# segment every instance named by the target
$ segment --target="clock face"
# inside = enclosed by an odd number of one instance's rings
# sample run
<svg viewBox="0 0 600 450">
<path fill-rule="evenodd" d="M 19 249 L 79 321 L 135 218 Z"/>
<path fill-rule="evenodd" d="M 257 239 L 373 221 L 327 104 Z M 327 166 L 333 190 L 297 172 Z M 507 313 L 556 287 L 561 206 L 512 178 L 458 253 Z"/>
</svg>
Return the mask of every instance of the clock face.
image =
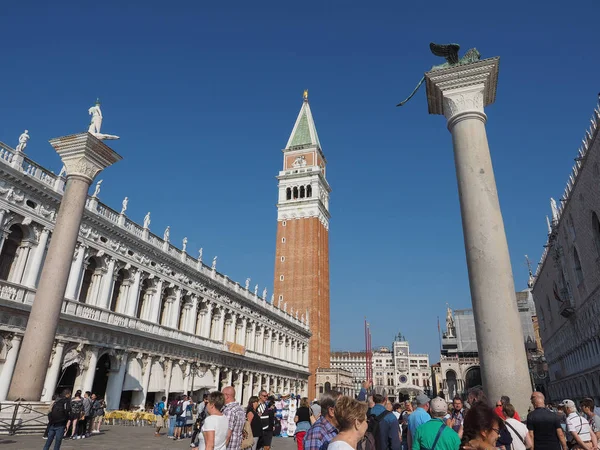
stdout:
<svg viewBox="0 0 600 450">
<path fill-rule="evenodd" d="M 399 379 L 400 383 L 405 384 L 408 382 L 408 379 L 406 375 L 402 374 L 403 375 L 400 375 Z"/>
</svg>

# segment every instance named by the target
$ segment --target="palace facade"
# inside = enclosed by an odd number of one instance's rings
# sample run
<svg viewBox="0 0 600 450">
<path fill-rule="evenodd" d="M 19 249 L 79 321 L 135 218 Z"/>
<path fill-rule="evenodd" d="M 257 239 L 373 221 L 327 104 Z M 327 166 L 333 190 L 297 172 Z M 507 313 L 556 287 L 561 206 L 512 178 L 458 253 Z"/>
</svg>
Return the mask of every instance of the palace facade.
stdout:
<svg viewBox="0 0 600 450">
<path fill-rule="evenodd" d="M 593 396 L 597 405 L 600 400 L 600 308 L 600 199 L 598 187 L 600 179 L 600 140 L 598 129 L 600 122 L 600 103 L 593 112 L 590 126 L 586 131 L 565 189 L 559 201 L 551 200 L 551 221 L 547 216 L 548 235 L 543 254 L 536 273 L 533 288 L 533 296 L 538 313 L 539 327 L 549 371 L 549 391 L 552 399 L 559 400 L 566 398 L 576 400 Z"/>
<path fill-rule="evenodd" d="M 100 202 L 98 185 L 94 195 L 88 198 L 69 275 L 69 279 L 51 360 L 47 372 L 42 400 L 47 401 L 62 388 L 89 390 L 106 399 L 108 409 L 144 407 L 164 395 L 171 397 L 188 392 L 197 398 L 204 392 L 232 385 L 236 388 L 238 399 L 244 403 L 261 389 L 276 393 L 308 394 L 308 366 L 309 318 L 303 314 L 287 312 L 258 294 L 217 272 L 215 260 L 211 267 L 196 259 L 171 244 L 167 232 L 163 238 L 151 233 L 149 214 L 141 226 L 126 217 L 126 201 L 120 213 Z M 0 145 L 0 402 L 6 398 L 31 306 L 35 300 L 37 284 L 64 191 L 65 180 L 4 143 Z"/>
</svg>

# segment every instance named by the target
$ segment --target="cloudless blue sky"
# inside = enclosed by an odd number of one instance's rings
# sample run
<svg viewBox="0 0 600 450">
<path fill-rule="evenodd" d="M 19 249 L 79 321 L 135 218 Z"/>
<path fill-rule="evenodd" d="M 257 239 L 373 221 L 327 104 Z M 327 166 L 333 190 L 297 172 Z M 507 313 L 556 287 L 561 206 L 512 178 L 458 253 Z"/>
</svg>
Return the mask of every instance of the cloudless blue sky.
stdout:
<svg viewBox="0 0 600 450">
<path fill-rule="evenodd" d="M 484 57 L 501 56 L 497 103 L 488 107 L 488 134 L 518 291 L 526 287 L 525 253 L 537 264 L 545 239 L 549 196 L 560 197 L 598 96 L 600 65 L 598 57 L 598 1 L 545 2 L 507 1 L 407 2 L 303 1 L 237 2 L 78 1 L 38 2 L 10 2 L 2 6 L 2 53 L 0 103 L 0 140 L 14 146 L 25 127 L 31 132 L 27 155 L 58 173 L 61 164 L 47 139 L 86 130 L 89 120 L 86 109 L 100 96 L 104 115 L 103 131 L 122 136 L 113 146 L 125 159 L 102 173 L 101 200 L 118 210 L 125 195 L 130 198 L 128 216 L 141 223 L 147 210 L 152 212 L 151 230 L 159 235 L 170 224 L 172 242 L 179 245 L 187 235 L 189 252 L 195 256 L 202 245 L 207 262 L 218 254 L 218 269 L 240 283 L 247 277 L 272 291 L 276 224 L 277 174 L 282 164 L 282 153 L 302 102 L 302 90 L 309 88 L 311 106 L 328 164 L 328 179 L 332 187 L 330 236 L 332 349 L 363 349 L 363 316 L 372 324 L 374 346 L 389 345 L 399 329 L 410 339 L 412 351 L 429 352 L 432 363 L 439 359 L 437 316 L 444 317 L 446 301 L 454 308 L 470 307 L 470 299 L 451 142 L 443 116 L 428 116 L 424 88 L 403 108 L 395 108 L 430 66 L 444 62 L 429 53 L 428 42 L 460 42 L 463 51 L 476 46 Z"/>
</svg>

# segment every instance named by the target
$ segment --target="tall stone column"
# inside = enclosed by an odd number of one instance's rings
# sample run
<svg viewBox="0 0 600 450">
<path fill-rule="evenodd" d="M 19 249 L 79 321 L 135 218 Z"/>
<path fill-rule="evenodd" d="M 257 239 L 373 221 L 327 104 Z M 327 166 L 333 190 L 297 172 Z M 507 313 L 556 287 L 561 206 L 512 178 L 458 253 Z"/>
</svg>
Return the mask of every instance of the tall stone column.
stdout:
<svg viewBox="0 0 600 450">
<path fill-rule="evenodd" d="M 132 403 L 136 405 L 138 409 L 141 407 L 145 407 L 146 399 L 148 392 L 150 377 L 153 361 L 152 356 L 147 356 L 142 362 L 143 373 L 142 380 L 142 390 L 134 392 L 132 399 Z"/>
<path fill-rule="evenodd" d="M 249 372 L 248 374 L 248 378 L 247 389 L 245 385 L 244 388 L 243 394 L 241 393 L 239 394 L 240 396 L 242 406 L 247 405 L 251 396 L 255 393 L 253 393 L 254 385 L 254 374 L 253 372 Z"/>
<path fill-rule="evenodd" d="M 162 290 L 163 280 L 158 278 L 155 289 L 156 289 L 155 294 L 153 295 L 151 307 L 151 315 L 149 320 L 154 323 L 159 323 L 160 317 L 160 309 L 162 297 Z"/>
<path fill-rule="evenodd" d="M 10 340 L 9 344 L 11 347 L 7 354 L 6 359 L 3 365 L 2 370 L 0 373 L 0 401 L 5 401 L 7 397 L 9 386 L 13 377 L 14 370 L 22 340 L 22 336 L 18 335 L 14 335 Z"/>
<path fill-rule="evenodd" d="M 118 410 L 120 405 L 120 400 L 128 362 L 128 352 L 123 352 L 119 359 L 119 365 L 117 370 L 111 372 L 109 376 L 106 390 L 105 399 L 108 410 Z"/>
<path fill-rule="evenodd" d="M 514 284 L 508 248 L 486 133 L 485 125 L 487 120 L 484 107 L 494 102 L 498 76 L 499 58 L 492 58 L 472 63 L 429 72 L 425 74 L 429 112 L 433 114 L 444 114 L 452 137 L 468 270 L 483 385 L 489 399 L 495 401 L 502 395 L 509 395 L 519 413 L 526 416 L 531 389 L 522 330 L 516 302 Z"/>
<path fill-rule="evenodd" d="M 97 305 L 102 308 L 107 309 L 109 308 L 112 297 L 114 284 L 115 280 L 115 273 L 116 259 L 108 256 L 108 261 L 107 270 L 102 281 L 100 290 L 100 294 L 98 298 Z"/>
<path fill-rule="evenodd" d="M 95 375 L 99 349 L 95 347 L 93 347 L 88 350 L 88 355 L 87 368 L 84 377 L 82 389 L 83 392 L 90 391 L 92 390 Z"/>
<path fill-rule="evenodd" d="M 182 290 L 178 287 L 175 292 L 175 297 L 174 301 L 170 304 L 169 319 L 167 325 L 174 329 L 178 329 L 178 324 L 181 312 L 181 306 Z"/>
<path fill-rule="evenodd" d="M 138 302 L 140 294 L 140 290 L 141 278 L 142 270 L 134 268 L 132 270 L 134 273 L 134 280 L 132 288 L 130 290 L 125 313 L 131 317 L 135 317 L 137 310 Z"/>
<path fill-rule="evenodd" d="M 213 374 L 215 387 L 218 390 L 220 390 L 220 384 L 219 382 L 221 373 L 221 369 L 218 367 L 211 367 L 211 369 L 210 369 Z"/>
<path fill-rule="evenodd" d="M 33 255 L 29 268 L 27 272 L 26 277 L 24 284 L 28 287 L 35 288 L 36 283 L 39 273 L 46 249 L 50 232 L 49 228 L 44 228 L 41 232 L 38 240 L 38 244 Z"/>
<path fill-rule="evenodd" d="M 198 298 L 194 295 L 192 298 L 192 303 L 190 307 L 186 318 L 185 331 L 193 334 L 195 330 L 196 326 L 198 303 Z"/>
<path fill-rule="evenodd" d="M 165 370 L 165 394 L 164 394 L 167 398 L 168 399 L 170 391 L 170 386 L 172 375 L 173 360 L 169 359 L 167 359 L 164 364 Z"/>
<path fill-rule="evenodd" d="M 119 155 L 89 132 L 53 139 L 49 142 L 59 154 L 66 169 L 66 185 L 46 259 L 41 275 L 35 300 L 32 306 L 20 352 L 11 384 L 8 398 L 12 400 L 21 399 L 38 401 L 41 397 L 45 378 L 67 285 L 73 256 L 89 187 L 94 178 L 100 171 L 121 159 Z"/>
<path fill-rule="evenodd" d="M 54 352 L 51 364 L 47 372 L 44 385 L 43 394 L 40 401 L 51 401 L 56 388 L 60 373 L 61 373 L 65 342 L 61 341 L 57 341 L 54 347 Z"/>
<path fill-rule="evenodd" d="M 82 244 L 79 244 L 75 258 L 71 266 L 66 290 L 65 297 L 69 299 L 76 299 L 83 266 L 84 262 L 85 254 L 87 248 L 88 247 Z"/>
</svg>

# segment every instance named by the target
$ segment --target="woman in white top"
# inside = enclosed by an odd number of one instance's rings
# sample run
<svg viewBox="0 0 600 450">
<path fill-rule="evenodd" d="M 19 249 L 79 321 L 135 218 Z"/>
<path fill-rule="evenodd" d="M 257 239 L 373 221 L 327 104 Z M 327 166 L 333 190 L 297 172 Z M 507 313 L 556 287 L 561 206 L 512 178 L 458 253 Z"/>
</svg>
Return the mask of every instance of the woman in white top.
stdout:
<svg viewBox="0 0 600 450">
<path fill-rule="evenodd" d="M 524 450 L 532 448 L 533 444 L 527 428 L 524 424 L 514 418 L 515 413 L 515 409 L 513 405 L 509 403 L 503 404 L 502 410 L 506 418 L 505 422 L 506 426 L 512 437 L 512 448 L 515 450 Z"/>
<path fill-rule="evenodd" d="M 206 418 L 200 432 L 193 444 L 193 448 L 197 448 L 200 450 L 225 450 L 229 437 L 228 418 L 221 413 L 224 403 L 224 395 L 220 392 L 216 391 L 208 394 L 208 402 L 206 409 L 209 415 Z"/>
<path fill-rule="evenodd" d="M 340 396 L 335 405 L 335 417 L 338 423 L 339 434 L 329 443 L 328 450 L 356 450 L 358 442 L 362 439 L 367 429 L 368 424 L 366 415 L 368 407 L 366 403 L 359 401 L 347 396 Z"/>
</svg>

